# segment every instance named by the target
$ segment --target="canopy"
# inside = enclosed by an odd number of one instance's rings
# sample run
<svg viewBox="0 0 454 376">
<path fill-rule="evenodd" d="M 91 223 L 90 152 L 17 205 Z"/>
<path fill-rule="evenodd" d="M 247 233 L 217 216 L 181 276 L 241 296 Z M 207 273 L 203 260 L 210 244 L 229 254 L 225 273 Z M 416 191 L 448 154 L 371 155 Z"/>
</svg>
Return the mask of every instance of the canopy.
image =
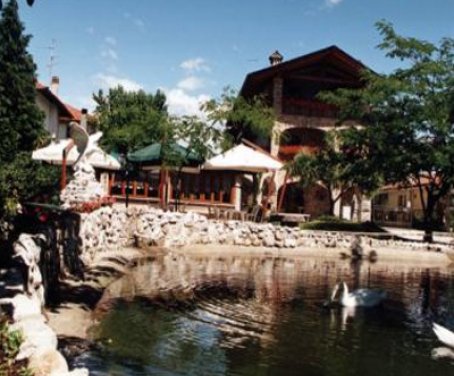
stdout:
<svg viewBox="0 0 454 376">
<path fill-rule="evenodd" d="M 165 148 L 161 143 L 154 143 L 127 155 L 127 159 L 131 162 L 151 164 L 160 164 L 163 162 L 165 153 L 166 153 Z M 203 162 L 202 158 L 195 153 L 176 143 L 171 143 L 168 145 L 167 158 L 170 161 L 181 158 L 185 164 L 198 165 Z"/>
<path fill-rule="evenodd" d="M 49 145 L 43 148 L 35 150 L 32 155 L 33 160 L 43 161 L 52 164 L 62 164 L 63 155 L 63 151 L 69 144 L 73 140 L 69 139 L 62 139 L 64 140 L 54 141 Z M 120 163 L 115 158 L 103 151 L 100 147 L 94 143 L 87 152 L 87 160 L 93 167 L 98 168 L 116 170 L 120 169 Z M 67 156 L 67 165 L 72 165 L 77 161 L 79 154 L 76 146 L 73 146 Z M 96 138 L 100 137 L 96 134 Z"/>
<path fill-rule="evenodd" d="M 227 151 L 224 153 L 214 157 L 204 163 L 202 168 L 206 170 L 229 170 L 249 172 L 264 172 L 280 170 L 284 165 L 264 152 L 258 151 L 252 148 L 242 144 L 240 144 Z"/>
</svg>

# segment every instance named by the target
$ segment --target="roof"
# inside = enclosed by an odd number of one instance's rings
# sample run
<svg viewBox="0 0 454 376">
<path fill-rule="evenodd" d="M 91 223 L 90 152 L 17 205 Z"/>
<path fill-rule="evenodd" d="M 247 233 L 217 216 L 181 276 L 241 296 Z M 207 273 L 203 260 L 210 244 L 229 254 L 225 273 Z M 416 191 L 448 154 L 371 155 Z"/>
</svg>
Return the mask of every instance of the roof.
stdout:
<svg viewBox="0 0 454 376">
<path fill-rule="evenodd" d="M 255 150 L 252 148 L 243 144 L 240 144 L 230 149 L 224 153 L 210 159 L 203 164 L 202 168 L 206 170 L 228 170 L 250 172 L 263 172 L 280 170 L 283 166 L 283 164 L 274 158 L 259 150 Z"/>
<path fill-rule="evenodd" d="M 359 77 L 359 72 L 364 69 L 371 70 L 359 60 L 356 59 L 335 45 L 333 45 L 326 48 L 289 60 L 283 62 L 248 74 L 239 93 L 244 96 L 248 96 L 256 85 L 269 80 L 275 76 L 280 75 L 312 65 L 323 60 L 329 59 L 335 61 L 345 69 L 354 75 Z"/>
<path fill-rule="evenodd" d="M 82 114 L 82 111 L 71 105 L 62 101 L 58 96 L 54 94 L 50 88 L 37 81 L 35 85 L 36 89 L 45 97 L 51 102 L 55 104 L 59 110 L 59 117 L 65 120 L 70 121 L 75 121 L 80 123 Z"/>
<path fill-rule="evenodd" d="M 66 117 L 72 120 L 73 120 L 73 115 L 64 102 L 50 90 L 50 88 L 46 86 L 39 82 L 36 82 L 35 86 L 38 91 L 39 92 L 50 102 L 56 105 L 59 111 L 59 116 L 62 117 Z"/>
</svg>

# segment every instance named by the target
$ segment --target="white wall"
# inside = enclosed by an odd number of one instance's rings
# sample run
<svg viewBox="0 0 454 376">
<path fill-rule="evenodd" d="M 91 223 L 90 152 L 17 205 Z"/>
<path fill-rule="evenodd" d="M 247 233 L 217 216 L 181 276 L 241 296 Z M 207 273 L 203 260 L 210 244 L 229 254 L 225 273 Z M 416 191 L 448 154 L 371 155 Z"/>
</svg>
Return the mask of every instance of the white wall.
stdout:
<svg viewBox="0 0 454 376">
<path fill-rule="evenodd" d="M 45 116 L 44 122 L 45 128 L 51 135 L 55 135 L 59 139 L 66 138 L 66 125 L 60 125 L 59 122 L 58 109 L 56 105 L 52 103 L 45 97 L 41 93 L 37 92 L 36 99 L 37 106 L 44 112 Z"/>
</svg>

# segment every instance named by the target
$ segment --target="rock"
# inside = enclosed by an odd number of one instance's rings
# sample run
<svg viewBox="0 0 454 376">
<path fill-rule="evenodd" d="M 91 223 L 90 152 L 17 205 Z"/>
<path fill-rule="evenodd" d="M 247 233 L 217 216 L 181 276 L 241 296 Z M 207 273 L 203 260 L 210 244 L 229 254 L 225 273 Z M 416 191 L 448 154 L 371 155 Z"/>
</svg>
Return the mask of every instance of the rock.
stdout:
<svg viewBox="0 0 454 376">
<path fill-rule="evenodd" d="M 33 372 L 34 376 L 60 376 L 68 374 L 69 371 L 67 363 L 63 356 L 55 349 L 44 349 L 46 350 L 39 351 L 32 355 L 29 360 L 29 367 Z"/>
</svg>

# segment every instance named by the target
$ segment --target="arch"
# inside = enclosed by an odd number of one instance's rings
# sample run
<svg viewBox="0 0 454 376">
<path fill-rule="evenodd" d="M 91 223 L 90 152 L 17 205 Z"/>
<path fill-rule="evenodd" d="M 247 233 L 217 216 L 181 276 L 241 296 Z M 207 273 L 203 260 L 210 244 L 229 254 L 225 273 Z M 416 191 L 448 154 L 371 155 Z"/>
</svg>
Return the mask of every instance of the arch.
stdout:
<svg viewBox="0 0 454 376">
<path fill-rule="evenodd" d="M 328 214 L 330 213 L 330 205 L 329 194 L 326 188 L 318 184 L 314 184 L 304 188 L 297 182 L 293 182 L 286 185 L 285 193 L 281 210 L 282 212 L 293 213 L 301 213 L 310 214 L 313 219 L 321 215 Z M 278 191 L 278 203 L 283 191 L 283 186 L 281 186 Z"/>
</svg>

